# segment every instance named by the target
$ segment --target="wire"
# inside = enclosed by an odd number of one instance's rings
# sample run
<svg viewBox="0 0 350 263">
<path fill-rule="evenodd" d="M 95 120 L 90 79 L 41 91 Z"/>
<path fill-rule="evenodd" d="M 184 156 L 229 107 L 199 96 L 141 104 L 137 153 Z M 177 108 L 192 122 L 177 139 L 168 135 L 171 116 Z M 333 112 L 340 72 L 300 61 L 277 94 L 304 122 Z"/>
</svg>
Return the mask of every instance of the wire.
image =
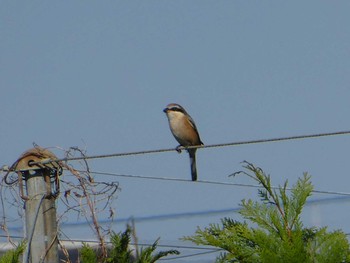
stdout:
<svg viewBox="0 0 350 263">
<path fill-rule="evenodd" d="M 153 221 L 172 220 L 191 217 L 207 217 L 210 215 L 216 215 L 232 213 L 236 213 L 240 211 L 241 207 L 228 207 L 230 208 L 225 208 L 213 210 L 208 210 L 185 212 L 173 213 L 167 214 L 163 214 L 144 216 L 133 217 L 134 221 L 139 223 Z M 320 204 L 325 204 L 333 202 L 349 202 L 349 196 L 338 196 L 340 197 L 323 198 L 313 199 L 306 202 L 305 206 L 310 206 Z M 115 219 L 113 220 L 109 219 L 105 219 L 99 220 L 100 224 L 110 224 L 112 221 L 118 224 L 119 223 L 129 222 L 131 217 L 126 217 L 124 218 Z M 66 228 L 77 227 L 91 224 L 91 221 L 84 222 L 67 222 L 62 224 L 62 227 Z M 19 227 L 10 227 L 9 230 L 12 231 L 18 231 L 22 229 L 20 225 Z"/>
<path fill-rule="evenodd" d="M 160 259 L 158 260 L 173 260 L 192 257 L 204 255 L 208 254 L 217 253 L 221 251 L 225 251 L 223 249 L 209 246 L 197 246 L 175 245 L 167 245 L 157 244 L 158 249 L 159 248 L 181 249 L 196 250 L 204 250 L 204 252 L 200 252 L 192 253 L 188 255 L 176 256 Z M 97 240 L 69 239 L 60 239 L 60 241 L 70 242 L 75 243 L 98 243 L 101 242 Z M 142 247 L 151 246 L 154 244 L 146 243 L 138 243 L 137 245 Z M 11 238 L 18 238 L 22 239 L 24 237 L 16 236 L 11 236 Z M 106 241 L 106 243 L 110 244 L 113 242 L 109 241 Z M 8 237 L 5 235 L 0 235 L 0 237 Z M 135 245 L 135 243 L 130 243 L 130 245 Z"/>
<path fill-rule="evenodd" d="M 119 174 L 107 172 L 90 171 L 91 174 L 105 175 L 117 177 L 122 177 L 138 179 L 160 180 L 165 181 L 171 181 L 182 182 L 191 183 L 193 184 L 194 182 L 190 180 L 186 179 L 179 178 L 159 177 L 151 176 L 133 175 Z M 207 184 L 216 185 L 236 186 L 240 187 L 259 188 L 263 188 L 263 186 L 259 185 L 250 184 L 238 183 L 223 182 L 217 181 L 202 180 L 198 180 L 194 183 Z M 331 191 L 321 190 L 313 190 L 312 193 L 324 194 L 337 195 L 350 196 L 350 192 Z M 280 187 L 275 186 L 271 186 L 272 189 L 280 189 Z M 287 188 L 285 189 L 289 191 L 293 189 L 291 188 Z M 84 171 L 80 171 L 78 172 L 82 172 Z"/>
<path fill-rule="evenodd" d="M 204 255 L 209 254 L 216 253 L 221 251 L 225 251 L 222 249 L 218 249 L 215 251 L 210 251 L 195 253 L 189 255 L 177 256 L 167 258 L 163 258 L 159 259 L 159 261 L 163 261 L 174 260 L 179 259 L 192 257 Z"/>
<path fill-rule="evenodd" d="M 152 221 L 152 222 L 156 221 L 175 220 L 180 220 L 184 218 L 195 217 L 206 217 L 216 215 L 238 213 L 242 208 L 238 206 L 237 207 L 233 207 L 217 209 L 185 212 L 170 213 L 164 214 L 151 215 L 132 217 L 133 220 L 138 223 L 142 223 Z M 340 197 L 322 198 L 310 200 L 306 201 L 305 206 L 311 206 L 319 204 L 325 204 L 335 202 L 349 202 L 350 197 L 346 196 L 342 196 Z M 112 219 L 114 220 L 108 219 L 99 219 L 100 224 L 109 224 L 113 222 L 118 224 L 130 221 L 130 217 L 123 217 L 125 218 Z M 83 222 L 67 222 L 62 224 L 62 228 L 72 228 L 91 224 L 91 221 L 85 221 Z M 10 228 L 10 230 L 14 230 L 17 228 Z"/>
<path fill-rule="evenodd" d="M 170 248 L 186 249 L 201 250 L 217 251 L 218 249 L 214 247 L 208 247 L 210 246 L 205 247 L 201 246 L 195 246 L 177 245 L 171 245 L 157 244 L 157 247 Z M 84 242 L 95 243 L 97 244 L 101 242 L 97 240 L 90 240 L 72 239 L 60 239 L 60 241 L 73 242 Z M 148 243 L 137 243 L 138 246 L 151 246 L 154 244 Z M 111 241 L 106 241 L 106 243 L 110 244 L 113 242 Z M 136 244 L 131 242 L 130 245 L 134 245 Z"/>
<path fill-rule="evenodd" d="M 157 247 L 170 248 L 174 248 L 183 249 L 204 250 L 217 251 L 221 249 L 219 249 L 214 247 L 206 246 L 207 247 L 201 246 L 197 246 L 177 245 L 173 245 L 157 244 Z M 77 242 L 81 243 L 86 242 L 91 243 L 95 243 L 97 244 L 101 242 L 99 240 L 79 239 L 60 239 L 60 241 L 69 242 L 73 242 L 71 243 Z M 10 235 L 9 237 L 15 239 L 22 239 L 25 237 L 21 236 Z M 154 244 L 148 243 L 138 243 L 139 246 L 151 246 Z M 0 238 L 6 238 L 9 236 L 5 235 L 0 235 Z M 110 241 L 106 241 L 106 243 L 111 244 L 112 242 Z M 130 245 L 134 245 L 136 244 L 131 242 Z"/>
<path fill-rule="evenodd" d="M 315 138 L 329 136 L 345 135 L 350 134 L 350 131 L 340 131 L 334 132 L 323 133 L 304 135 L 284 137 L 273 138 L 267 139 L 262 139 L 243 141 L 234 142 L 217 144 L 184 147 L 182 146 L 175 149 L 173 148 L 149 150 L 130 152 L 118 153 L 87 156 L 72 157 L 53 160 L 46 160 L 38 162 L 32 162 L 29 164 L 33 165 L 42 164 L 46 164 L 54 162 L 62 162 L 82 160 L 97 159 L 121 157 L 128 156 L 132 156 L 146 154 L 160 153 L 191 149 L 203 148 L 216 148 L 221 147 L 236 146 L 253 144 L 273 142 L 277 142 L 293 140 Z"/>
</svg>

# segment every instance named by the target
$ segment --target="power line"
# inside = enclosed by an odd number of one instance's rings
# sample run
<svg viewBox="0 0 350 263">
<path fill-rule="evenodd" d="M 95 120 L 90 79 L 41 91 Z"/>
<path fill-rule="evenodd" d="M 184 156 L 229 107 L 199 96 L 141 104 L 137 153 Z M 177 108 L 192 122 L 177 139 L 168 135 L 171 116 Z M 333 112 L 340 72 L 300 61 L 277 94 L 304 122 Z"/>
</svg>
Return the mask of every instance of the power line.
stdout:
<svg viewBox="0 0 350 263">
<path fill-rule="evenodd" d="M 134 175 L 120 174 L 108 172 L 88 171 L 92 174 L 104 175 L 118 177 L 124 177 L 128 178 L 139 179 L 169 181 L 182 182 L 191 183 L 193 184 L 194 182 L 190 180 L 186 179 L 178 178 L 160 177 L 150 176 Z M 204 180 L 198 180 L 194 183 L 205 184 L 217 185 L 236 186 L 240 187 L 257 188 L 263 188 L 263 186 L 254 184 L 235 183 L 225 182 L 216 181 Z M 325 194 L 335 195 L 350 196 L 350 192 L 333 191 L 321 190 L 313 190 L 312 193 Z M 277 186 L 273 186 L 270 188 L 275 189 L 279 189 L 281 188 Z M 287 188 L 285 189 L 289 191 L 293 189 L 291 188 Z M 85 172 L 83 171 L 78 171 L 81 172 Z"/>
<path fill-rule="evenodd" d="M 220 249 L 214 247 L 206 246 L 207 247 L 202 246 L 198 246 L 192 245 L 194 246 L 184 245 L 173 245 L 159 244 L 158 242 L 157 247 L 170 248 L 186 249 L 197 250 L 219 251 Z M 76 243 L 85 243 L 83 242 L 94 243 L 98 244 L 101 242 L 99 240 L 87 239 L 72 239 L 68 238 L 70 239 L 60 239 L 60 241 Z M 7 235 L 0 235 L 0 238 L 7 238 L 9 237 L 13 239 L 23 239 L 24 237 L 25 236 Z M 138 246 L 151 246 L 154 244 L 152 243 L 137 243 Z M 110 244 L 113 242 L 111 241 L 106 241 L 106 243 Z M 135 243 L 131 242 L 130 241 L 130 245 L 136 245 Z"/>
<path fill-rule="evenodd" d="M 153 221 L 176 220 L 191 217 L 207 217 L 210 215 L 217 215 L 231 213 L 238 213 L 241 209 L 241 207 L 230 207 L 228 208 L 216 209 L 196 211 L 191 211 L 165 214 L 151 215 L 132 217 L 133 220 L 138 223 Z M 310 206 L 320 204 L 325 204 L 335 202 L 349 202 L 350 196 L 339 196 L 337 197 L 323 198 L 319 198 L 306 201 L 305 206 Z M 113 222 L 118 224 L 128 222 L 130 221 L 131 217 L 123 217 L 125 218 L 111 219 L 99 219 L 100 224 L 109 224 Z M 91 224 L 91 221 L 86 221 L 82 222 L 70 222 L 62 223 L 61 225 L 63 228 L 80 227 Z M 18 231 L 22 229 L 22 225 L 17 227 L 9 227 L 8 229 L 11 231 Z"/>
<path fill-rule="evenodd" d="M 192 257 L 204 255 L 216 253 L 222 251 L 224 251 L 224 249 L 217 249 L 216 251 L 212 251 L 200 252 L 187 255 L 179 256 L 175 256 L 167 258 L 162 258 L 158 260 L 160 261 L 165 261 L 179 259 L 187 258 Z"/>
<path fill-rule="evenodd" d="M 173 245 L 157 244 L 157 247 L 160 248 L 178 249 L 187 250 L 201 250 L 204 252 L 199 252 L 193 253 L 186 255 L 176 256 L 165 258 L 159 260 L 172 260 L 191 257 L 199 256 L 209 254 L 216 253 L 224 250 L 223 249 L 209 246 L 203 247 L 205 246 L 199 246 L 177 245 Z M 79 243 L 95 243 L 97 244 L 101 242 L 97 240 L 77 239 L 61 239 L 59 240 L 64 242 Z M 148 243 L 138 243 L 136 244 L 131 242 L 130 245 L 137 245 L 143 247 L 151 246 L 154 244 Z M 14 236 L 0 235 L 0 239 L 2 237 L 7 238 L 9 237 L 15 239 L 22 239 L 25 237 L 21 236 Z M 106 241 L 107 244 L 111 244 L 113 242 L 109 241 Z"/>
<path fill-rule="evenodd" d="M 137 223 L 141 223 L 153 221 L 176 220 L 192 217 L 206 217 L 214 215 L 219 215 L 226 214 L 237 213 L 242 209 L 238 205 L 237 207 L 233 207 L 217 209 L 194 211 L 181 212 L 173 213 L 150 215 L 140 216 L 134 217 L 128 217 L 113 219 L 99 219 L 100 224 L 109 224 L 113 222 L 117 224 L 129 222 L 131 218 Z M 320 204 L 325 204 L 335 202 L 349 202 L 350 196 L 339 196 L 341 197 L 322 198 L 310 200 L 306 201 L 305 206 L 310 206 Z M 82 227 L 82 226 L 91 224 L 91 221 L 86 221 L 82 222 L 67 222 L 61 224 L 62 228 Z M 13 230 L 19 229 L 22 227 L 14 227 L 8 229 Z"/>
<path fill-rule="evenodd" d="M 31 162 L 31 165 L 42 164 L 47 164 L 53 162 L 62 162 L 82 160 L 98 159 L 111 158 L 149 154 L 169 152 L 180 150 L 203 148 L 219 148 L 224 147 L 245 145 L 254 144 L 286 141 L 293 140 L 306 139 L 324 137 L 328 136 L 332 136 L 345 135 L 350 134 L 350 131 L 339 131 L 335 132 L 322 133 L 303 135 L 273 138 L 242 141 L 216 144 L 197 146 L 180 147 L 176 149 L 172 148 L 163 149 L 149 150 L 130 152 L 117 153 L 96 155 L 87 156 L 71 157 L 64 158 L 53 160 L 46 160 L 39 162 Z"/>
</svg>

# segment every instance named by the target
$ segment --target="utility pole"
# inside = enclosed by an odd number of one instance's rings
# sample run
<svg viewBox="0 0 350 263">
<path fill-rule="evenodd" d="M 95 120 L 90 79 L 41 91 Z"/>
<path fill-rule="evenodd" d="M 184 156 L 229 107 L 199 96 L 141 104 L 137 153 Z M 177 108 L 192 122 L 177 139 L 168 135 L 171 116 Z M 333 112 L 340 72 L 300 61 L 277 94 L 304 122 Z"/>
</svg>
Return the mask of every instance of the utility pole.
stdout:
<svg viewBox="0 0 350 263">
<path fill-rule="evenodd" d="M 58 164 L 50 162 L 44 165 L 41 162 L 49 160 L 57 160 L 56 156 L 46 149 L 36 147 L 23 153 L 16 163 L 15 169 L 18 174 L 18 181 L 20 189 L 20 194 L 25 203 L 25 234 L 27 241 L 27 247 L 23 257 L 23 263 L 59 263 L 58 250 L 58 237 L 55 201 L 59 193 L 59 176 L 62 170 Z"/>
</svg>

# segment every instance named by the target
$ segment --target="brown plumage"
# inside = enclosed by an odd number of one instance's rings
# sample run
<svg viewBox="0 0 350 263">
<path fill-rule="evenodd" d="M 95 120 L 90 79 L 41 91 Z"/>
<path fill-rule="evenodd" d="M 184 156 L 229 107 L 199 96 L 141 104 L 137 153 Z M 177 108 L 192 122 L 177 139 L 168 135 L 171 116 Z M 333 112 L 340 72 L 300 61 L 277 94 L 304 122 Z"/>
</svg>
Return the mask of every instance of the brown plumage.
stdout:
<svg viewBox="0 0 350 263">
<path fill-rule="evenodd" d="M 197 128 L 193 120 L 190 115 L 186 112 L 184 108 L 178 104 L 172 103 L 167 105 L 167 107 L 163 111 L 167 114 L 170 129 L 173 135 L 180 145 L 186 147 L 191 146 L 204 145 L 200 138 Z M 197 181 L 196 156 L 196 149 L 187 149 L 190 158 L 191 170 L 192 181 Z"/>
</svg>

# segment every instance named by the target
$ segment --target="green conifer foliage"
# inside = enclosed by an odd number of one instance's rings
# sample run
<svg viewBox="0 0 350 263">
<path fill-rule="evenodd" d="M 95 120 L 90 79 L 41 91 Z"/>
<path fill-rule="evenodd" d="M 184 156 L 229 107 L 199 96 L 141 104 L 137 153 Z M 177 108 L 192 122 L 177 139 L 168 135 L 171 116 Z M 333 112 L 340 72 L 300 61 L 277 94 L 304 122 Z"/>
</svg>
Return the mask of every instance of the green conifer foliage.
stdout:
<svg viewBox="0 0 350 263">
<path fill-rule="evenodd" d="M 326 227 L 322 228 L 304 228 L 300 216 L 307 199 L 312 193 L 313 188 L 308 173 L 304 174 L 290 190 L 287 182 L 276 189 L 271 184 L 271 178 L 259 168 L 245 161 L 244 166 L 245 170 L 241 172 L 257 181 L 263 187 L 257 191 L 261 201 L 242 200 L 240 213 L 245 220 L 243 223 L 227 218 L 222 219 L 220 224 L 211 224 L 204 229 L 198 228 L 193 236 L 185 237 L 184 240 L 189 240 L 199 245 L 209 245 L 223 249 L 221 256 L 217 258 L 217 262 L 268 263 L 290 263 L 309 263 L 324 263 L 328 262 L 341 263 L 350 262 L 350 255 L 349 244 L 345 234 L 341 231 L 328 232 Z"/>
<path fill-rule="evenodd" d="M 23 254 L 26 246 L 26 244 L 25 242 L 21 242 L 16 248 L 5 253 L 0 259 L 0 263 L 18 263 L 21 255 Z"/>
<path fill-rule="evenodd" d="M 133 250 L 130 247 L 132 229 L 128 227 L 124 232 L 114 233 L 111 234 L 111 239 L 112 247 L 108 250 L 109 254 L 107 258 L 98 258 L 99 253 L 88 245 L 84 243 L 84 245 L 80 252 L 81 258 L 83 263 L 97 262 L 114 263 L 152 263 L 156 262 L 160 259 L 169 255 L 177 255 L 180 253 L 176 250 L 156 251 L 159 239 L 155 241 L 152 245 L 140 249 L 140 251 L 136 251 L 136 259 L 132 255 Z"/>
</svg>

